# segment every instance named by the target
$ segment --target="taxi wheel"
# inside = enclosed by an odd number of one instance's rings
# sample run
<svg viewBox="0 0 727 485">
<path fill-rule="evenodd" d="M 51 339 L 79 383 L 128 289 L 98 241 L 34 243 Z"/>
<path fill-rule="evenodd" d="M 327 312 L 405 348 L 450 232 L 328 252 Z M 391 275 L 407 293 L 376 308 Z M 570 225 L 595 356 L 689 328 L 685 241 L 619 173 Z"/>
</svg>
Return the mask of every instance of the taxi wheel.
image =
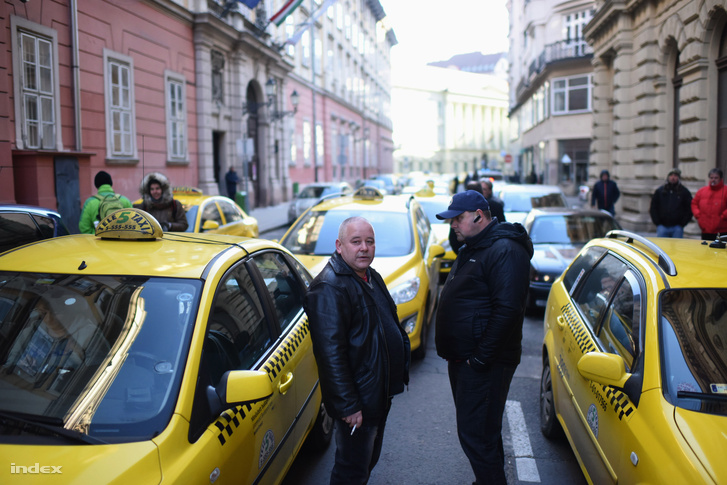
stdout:
<svg viewBox="0 0 727 485">
<path fill-rule="evenodd" d="M 317 419 L 312 430 L 311 431 L 308 440 L 312 447 L 317 450 L 324 450 L 329 446 L 332 437 L 334 424 L 333 419 L 327 412 L 323 403 L 321 403 Z"/>
<path fill-rule="evenodd" d="M 540 424 L 541 432 L 547 439 L 555 439 L 562 436 L 562 429 L 555 413 L 554 397 L 553 394 L 551 372 L 547 358 L 543 365 L 543 369 L 541 377 L 540 396 Z"/>
</svg>

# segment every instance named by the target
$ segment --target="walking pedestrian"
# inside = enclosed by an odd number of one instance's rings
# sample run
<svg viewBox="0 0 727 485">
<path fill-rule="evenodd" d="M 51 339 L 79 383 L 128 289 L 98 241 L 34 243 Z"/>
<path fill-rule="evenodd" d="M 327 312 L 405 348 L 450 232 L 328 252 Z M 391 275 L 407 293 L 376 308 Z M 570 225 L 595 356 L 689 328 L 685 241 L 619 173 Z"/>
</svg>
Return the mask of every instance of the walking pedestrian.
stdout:
<svg viewBox="0 0 727 485">
<path fill-rule="evenodd" d="M 241 180 L 240 179 L 234 167 L 235 166 L 230 165 L 228 171 L 225 176 L 226 188 L 228 195 L 228 197 L 234 201 L 235 199 L 235 195 L 237 191 L 237 187 Z"/>
<path fill-rule="evenodd" d="M 600 210 L 605 210 L 615 216 L 615 204 L 620 196 L 620 191 L 616 182 L 610 179 L 610 174 L 608 170 L 602 170 L 600 176 L 600 180 L 594 184 L 591 197 L 591 206 L 596 207 Z"/>
<path fill-rule="evenodd" d="M 510 384 L 522 352 L 522 329 L 529 285 L 530 260 L 533 254 L 533 245 L 523 226 L 492 219 L 486 198 L 475 190 L 455 194 L 447 210 L 435 216 L 442 221 L 448 218 L 459 239 L 465 242 L 442 289 L 436 317 L 436 346 L 438 355 L 447 360 L 449 377 L 454 400 L 459 441 L 471 465 L 478 485 L 506 483 L 502 437 L 502 419 Z"/>
<path fill-rule="evenodd" d="M 480 180 L 482 193 L 488 203 L 492 217 L 496 217 L 499 222 L 506 222 L 504 211 L 504 202 L 493 194 L 493 184 L 491 180 L 485 178 Z"/>
<path fill-rule="evenodd" d="M 94 184 L 97 190 L 97 194 L 88 198 L 84 203 L 79 221 L 79 231 L 83 234 L 94 234 L 96 226 L 109 210 L 113 209 L 128 208 L 132 207 L 131 201 L 124 196 L 114 192 L 112 178 L 110 174 L 104 171 L 100 171 L 95 175 Z M 101 214 L 102 203 L 110 208 L 103 211 L 105 214 Z"/>
<path fill-rule="evenodd" d="M 174 199 L 168 178 L 164 175 L 158 172 L 153 172 L 144 176 L 141 183 L 139 191 L 142 196 L 142 202 L 133 205 L 134 207 L 139 208 L 147 212 L 156 218 L 164 231 L 185 232 L 188 227 L 185 210 L 180 201 Z"/>
<path fill-rule="evenodd" d="M 409 380 L 410 346 L 408 336 L 399 323 L 396 306 L 380 274 L 370 267 L 375 255 L 375 235 L 373 227 L 365 218 L 354 216 L 343 221 L 340 226 L 335 251 L 326 265 L 310 285 L 305 302 L 324 404 L 329 415 L 333 417 L 336 447 L 335 460 L 330 479 L 331 484 L 365 484 L 380 456 L 385 427 L 393 396 L 403 391 Z"/>
<path fill-rule="evenodd" d="M 723 173 L 721 169 L 717 168 L 712 168 L 708 174 L 709 179 L 708 185 L 699 189 L 695 195 L 691 203 L 692 212 L 701 229 L 701 236 L 703 240 L 715 240 L 718 235 L 727 233 L 727 193 L 723 180 Z"/>
<path fill-rule="evenodd" d="M 685 226 L 692 220 L 692 212 L 691 208 L 692 196 L 690 191 L 681 184 L 681 170 L 674 168 L 668 172 L 666 183 L 657 188 L 652 197 L 650 207 L 651 218 L 657 229 L 657 237 L 682 238 Z"/>
</svg>

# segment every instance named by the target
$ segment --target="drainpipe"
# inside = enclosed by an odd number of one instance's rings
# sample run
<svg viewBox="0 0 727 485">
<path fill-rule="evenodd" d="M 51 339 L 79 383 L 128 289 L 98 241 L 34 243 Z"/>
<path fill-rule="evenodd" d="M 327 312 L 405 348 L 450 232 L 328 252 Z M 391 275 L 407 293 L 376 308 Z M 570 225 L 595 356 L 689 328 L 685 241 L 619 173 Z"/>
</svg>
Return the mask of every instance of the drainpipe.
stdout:
<svg viewBox="0 0 727 485">
<path fill-rule="evenodd" d="M 78 29 L 77 0 L 70 0 L 71 30 L 72 65 L 73 91 L 74 122 L 75 130 L 75 147 L 76 151 L 82 151 L 81 107 L 80 104 L 80 71 L 79 60 Z"/>
</svg>

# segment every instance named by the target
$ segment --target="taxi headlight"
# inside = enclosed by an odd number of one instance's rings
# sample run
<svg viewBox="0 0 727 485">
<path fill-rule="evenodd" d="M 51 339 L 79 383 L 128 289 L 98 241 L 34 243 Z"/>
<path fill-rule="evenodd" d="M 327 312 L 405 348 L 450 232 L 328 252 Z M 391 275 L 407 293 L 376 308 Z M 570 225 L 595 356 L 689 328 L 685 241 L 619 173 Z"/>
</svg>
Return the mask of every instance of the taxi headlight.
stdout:
<svg viewBox="0 0 727 485">
<path fill-rule="evenodd" d="M 408 302 L 415 298 L 418 292 L 420 284 L 420 280 L 419 277 L 415 277 L 401 284 L 389 291 L 394 301 L 397 305 Z"/>
</svg>

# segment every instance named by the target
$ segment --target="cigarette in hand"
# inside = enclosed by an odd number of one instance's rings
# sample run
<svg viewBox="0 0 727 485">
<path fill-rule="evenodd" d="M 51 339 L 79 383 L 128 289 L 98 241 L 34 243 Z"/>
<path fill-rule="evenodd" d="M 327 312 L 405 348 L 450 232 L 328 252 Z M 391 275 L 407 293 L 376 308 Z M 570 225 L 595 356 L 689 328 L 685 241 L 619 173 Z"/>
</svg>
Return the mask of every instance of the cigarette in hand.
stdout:
<svg viewBox="0 0 727 485">
<path fill-rule="evenodd" d="M 352 436 L 354 433 L 356 429 L 356 424 L 354 424 L 354 426 L 352 428 L 350 435 Z"/>
</svg>

